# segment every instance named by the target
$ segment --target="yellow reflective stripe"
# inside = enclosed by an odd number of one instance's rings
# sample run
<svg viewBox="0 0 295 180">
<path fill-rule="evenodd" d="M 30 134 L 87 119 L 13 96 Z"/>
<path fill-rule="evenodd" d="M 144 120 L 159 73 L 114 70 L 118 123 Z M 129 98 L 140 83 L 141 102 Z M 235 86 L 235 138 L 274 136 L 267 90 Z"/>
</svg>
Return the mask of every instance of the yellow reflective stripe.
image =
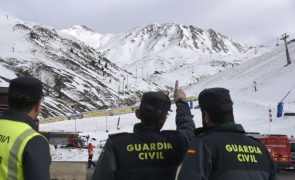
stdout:
<svg viewBox="0 0 295 180">
<path fill-rule="evenodd" d="M 25 138 L 26 138 L 31 135 L 35 133 L 36 132 L 32 129 L 28 129 L 18 136 L 16 140 L 11 149 L 8 160 L 8 175 L 7 180 L 16 180 L 17 178 L 18 168 L 17 163 L 18 165 L 18 158 L 19 150 Z"/>
</svg>

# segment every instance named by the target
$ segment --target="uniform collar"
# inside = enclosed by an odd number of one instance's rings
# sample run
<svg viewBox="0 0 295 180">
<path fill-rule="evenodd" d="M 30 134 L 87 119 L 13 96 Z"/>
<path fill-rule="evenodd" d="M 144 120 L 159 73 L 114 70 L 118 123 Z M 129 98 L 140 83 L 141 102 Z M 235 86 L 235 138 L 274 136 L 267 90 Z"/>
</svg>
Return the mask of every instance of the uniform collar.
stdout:
<svg viewBox="0 0 295 180">
<path fill-rule="evenodd" d="M 219 131 L 230 132 L 235 132 L 244 134 L 245 132 L 244 127 L 243 129 L 242 125 L 233 123 L 222 123 L 224 124 L 220 124 L 208 127 L 204 127 L 195 129 L 195 135 L 198 135 L 203 134 L 209 132 L 217 131 L 221 132 Z"/>
<path fill-rule="evenodd" d="M 35 130 L 37 130 L 37 121 L 32 119 L 31 117 L 26 114 L 15 110 L 9 109 L 4 111 L 1 117 L 1 119 L 5 119 L 14 121 L 23 122 L 27 124 L 33 128 Z"/>
<path fill-rule="evenodd" d="M 141 123 L 136 123 L 138 124 L 135 124 L 133 129 L 134 133 L 150 132 L 160 132 L 160 129 L 152 125 L 149 125 Z"/>
</svg>

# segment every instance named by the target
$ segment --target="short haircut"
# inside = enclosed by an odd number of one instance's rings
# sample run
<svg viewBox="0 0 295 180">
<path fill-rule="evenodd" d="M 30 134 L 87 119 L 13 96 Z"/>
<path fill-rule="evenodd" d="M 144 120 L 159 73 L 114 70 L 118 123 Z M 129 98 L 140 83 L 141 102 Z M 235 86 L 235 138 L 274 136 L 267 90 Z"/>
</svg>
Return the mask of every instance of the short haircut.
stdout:
<svg viewBox="0 0 295 180">
<path fill-rule="evenodd" d="M 16 98 L 12 97 L 8 97 L 8 102 L 9 108 L 22 112 L 28 113 L 29 112 L 33 109 L 33 107 L 37 105 L 37 103 L 41 100 L 39 99 L 40 100 L 28 101 L 24 101 L 21 99 Z"/>
<path fill-rule="evenodd" d="M 22 112 L 28 113 L 29 112 L 33 109 L 33 107 L 37 105 L 39 101 L 43 98 L 43 94 L 42 90 L 43 86 L 41 81 L 35 78 L 26 76 L 21 77 L 17 78 L 11 80 L 8 91 L 8 105 L 10 109 L 16 110 Z"/>
<path fill-rule="evenodd" d="M 145 93 L 144 93 L 141 99 L 140 107 L 139 107 L 141 119 L 143 123 L 148 124 L 156 124 L 160 121 L 159 120 L 167 116 L 169 109 L 170 111 L 171 106 L 171 102 L 168 96 L 165 94 L 161 92 L 147 92 Z"/>
<path fill-rule="evenodd" d="M 212 88 L 204 89 L 199 95 L 199 104 L 201 108 L 203 114 L 205 110 L 208 113 L 212 121 L 217 124 L 221 124 L 227 122 L 234 122 L 233 111 L 233 103 L 230 96 L 229 91 L 229 90 L 224 88 L 216 87 L 217 88 Z"/>
<path fill-rule="evenodd" d="M 140 114 L 142 123 L 146 124 L 151 125 L 157 124 L 161 119 L 166 118 L 167 114 L 168 116 L 168 111 L 159 113 L 152 113 L 147 111 L 141 110 L 140 109 Z"/>
<path fill-rule="evenodd" d="M 233 110 L 232 105 L 226 105 L 222 107 L 217 109 L 215 108 L 200 108 L 203 114 L 205 110 L 209 115 L 211 120 L 216 124 L 221 124 L 229 122 L 234 122 Z"/>
</svg>

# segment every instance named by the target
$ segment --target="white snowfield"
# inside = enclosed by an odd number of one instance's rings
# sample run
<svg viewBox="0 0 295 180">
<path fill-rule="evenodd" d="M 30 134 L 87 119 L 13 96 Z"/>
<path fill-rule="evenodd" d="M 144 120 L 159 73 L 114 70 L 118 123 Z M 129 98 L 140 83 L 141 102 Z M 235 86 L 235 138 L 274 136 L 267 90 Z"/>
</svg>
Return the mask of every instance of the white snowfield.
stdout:
<svg viewBox="0 0 295 180">
<path fill-rule="evenodd" d="M 74 37 L 96 49 L 109 59 L 138 77 L 146 78 L 163 86 L 172 86 L 177 77 L 184 84 L 188 84 L 196 82 L 202 77 L 214 74 L 246 61 L 252 57 L 256 57 L 272 49 L 268 47 L 251 47 L 237 42 L 211 29 L 205 30 L 192 26 L 188 26 L 171 23 L 163 24 L 151 24 L 143 26 L 139 26 L 132 29 L 127 32 L 118 34 L 101 34 L 94 32 L 83 26 L 74 26 L 59 31 Z"/>
<path fill-rule="evenodd" d="M 230 90 L 234 104 L 235 118 L 237 123 L 242 123 L 247 131 L 255 131 L 263 133 L 269 133 L 269 107 L 272 111 L 273 121 L 270 125 L 270 133 L 295 135 L 295 117 L 288 117 L 276 118 L 276 114 L 277 104 L 283 99 L 286 94 L 290 91 L 288 95 L 284 100 L 284 112 L 295 112 L 295 43 L 289 45 L 289 51 L 293 64 L 283 67 L 287 64 L 285 50 L 285 46 L 280 46 L 268 53 L 244 63 L 237 67 L 227 71 L 219 73 L 199 83 L 186 88 L 186 93 L 193 95 L 197 95 L 202 89 L 213 87 L 224 87 Z M 254 81 L 256 81 L 257 92 L 254 92 Z"/>
<path fill-rule="evenodd" d="M 272 51 L 266 54 L 244 63 L 230 70 L 222 72 L 191 86 L 184 88 L 188 95 L 198 95 L 201 90 L 212 87 L 224 87 L 229 89 L 234 103 L 234 108 L 235 122 L 243 125 L 246 131 L 251 132 L 255 132 L 277 134 L 295 135 L 295 117 L 293 116 L 276 118 L 276 112 L 277 104 L 281 101 L 286 94 L 290 91 L 289 95 L 284 100 L 284 112 L 295 112 L 295 88 L 291 88 L 295 86 L 295 43 L 289 45 L 289 50 L 293 64 L 285 67 L 286 59 L 285 50 L 283 46 L 278 46 Z M 120 130 L 116 130 L 118 116 L 114 116 L 72 120 L 49 124 L 41 124 L 40 129 L 44 131 L 75 131 L 75 123 L 77 131 L 81 132 L 81 136 L 89 134 L 91 138 L 97 139 L 90 141 L 99 148 L 100 141 L 107 139 L 108 135 L 121 132 L 132 132 L 134 124 L 138 122 L 134 114 L 126 114 L 120 116 Z M 74 149 L 70 150 L 60 149 L 55 149 L 53 155 L 53 161 L 87 161 L 87 151 L 83 149 Z M 175 122 L 175 106 L 172 107 L 173 112 L 170 113 L 163 129 L 176 129 Z M 201 117 L 199 109 L 192 109 L 193 118 L 197 127 L 201 127 Z M 97 148 L 94 156 L 94 160 L 98 158 L 101 150 Z M 272 115 L 273 119 L 271 124 L 269 118 L 269 107 L 272 111 Z M 255 80 L 257 84 L 257 92 L 254 91 L 253 83 Z M 198 105 L 195 101 L 194 105 Z M 108 128 L 108 133 L 105 132 Z"/>
</svg>

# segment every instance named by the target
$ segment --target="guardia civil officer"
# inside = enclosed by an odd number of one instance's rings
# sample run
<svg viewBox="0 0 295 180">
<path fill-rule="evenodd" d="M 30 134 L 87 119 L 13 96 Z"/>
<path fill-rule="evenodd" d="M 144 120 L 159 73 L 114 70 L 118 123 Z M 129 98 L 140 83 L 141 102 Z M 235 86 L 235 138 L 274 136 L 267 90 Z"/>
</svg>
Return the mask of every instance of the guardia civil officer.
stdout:
<svg viewBox="0 0 295 180">
<path fill-rule="evenodd" d="M 186 156 L 182 165 L 178 179 L 183 180 L 264 180 L 272 180 L 276 179 L 276 169 L 267 149 L 260 142 L 245 135 L 245 132 L 242 126 L 234 123 L 233 108 L 233 103 L 230 97 L 229 90 L 222 88 L 213 88 L 203 90 L 199 95 L 199 105 L 201 109 L 202 117 L 203 127 L 196 130 L 196 135 L 189 146 Z"/>
<path fill-rule="evenodd" d="M 8 110 L 4 111 L 0 120 L 0 134 L 1 138 L 0 145 L 0 180 L 49 180 L 49 167 L 51 162 L 48 142 L 43 136 L 36 132 L 36 119 L 41 107 L 41 100 L 43 96 L 42 89 L 42 82 L 32 77 L 20 77 L 15 79 L 11 80 L 8 90 Z"/>
<path fill-rule="evenodd" d="M 94 173 L 92 179 L 95 180 L 112 180 L 116 179 L 125 180 L 174 180 L 177 168 L 182 161 L 187 149 L 188 144 L 194 135 L 193 132 L 195 125 L 192 119 L 188 104 L 185 102 L 185 94 L 182 90 L 178 88 L 178 81 L 176 81 L 174 99 L 177 107 L 176 114 L 176 121 L 177 131 L 160 131 L 166 120 L 171 104 L 169 97 L 163 93 L 159 92 L 150 92 L 144 93 L 141 99 L 141 103 L 139 108 L 135 113 L 137 118 L 141 120 L 141 123 L 135 124 L 133 133 L 123 133 L 112 135 L 110 135 L 101 153 Z"/>
</svg>

